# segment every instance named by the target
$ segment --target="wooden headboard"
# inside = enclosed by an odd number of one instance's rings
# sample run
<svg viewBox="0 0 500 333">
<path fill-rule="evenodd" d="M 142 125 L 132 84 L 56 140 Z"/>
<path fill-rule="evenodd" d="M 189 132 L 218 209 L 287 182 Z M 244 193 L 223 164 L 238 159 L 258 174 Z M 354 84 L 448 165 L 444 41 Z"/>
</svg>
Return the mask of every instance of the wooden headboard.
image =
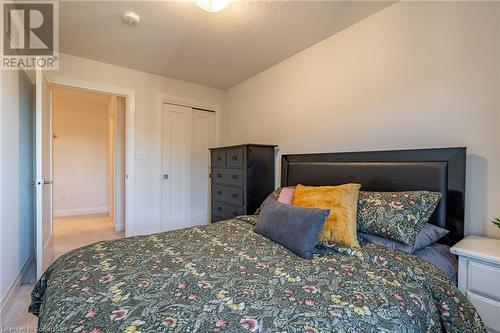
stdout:
<svg viewBox="0 0 500 333">
<path fill-rule="evenodd" d="M 281 186 L 290 186 L 299 184 L 308 185 L 336 185 L 352 182 L 362 184 L 361 190 L 370 191 L 407 191 L 424 190 L 442 192 L 444 196 L 428 222 L 451 231 L 440 242 L 452 246 L 464 237 L 465 184 L 466 148 L 458 148 L 448 148 L 405 150 L 364 152 L 329 153 L 307 154 L 294 154 L 282 155 L 281 176 Z"/>
</svg>

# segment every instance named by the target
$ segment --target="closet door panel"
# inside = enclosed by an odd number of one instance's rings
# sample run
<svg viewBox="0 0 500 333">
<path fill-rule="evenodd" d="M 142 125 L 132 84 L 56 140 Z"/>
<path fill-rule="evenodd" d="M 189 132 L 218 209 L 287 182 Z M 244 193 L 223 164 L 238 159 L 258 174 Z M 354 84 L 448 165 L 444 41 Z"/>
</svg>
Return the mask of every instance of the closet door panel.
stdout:
<svg viewBox="0 0 500 333">
<path fill-rule="evenodd" d="M 162 125 L 162 210 L 162 230 L 170 230 L 184 228 L 193 225 L 192 220 L 192 188 L 191 184 L 192 180 L 192 109 L 188 107 L 168 104 L 163 104 Z"/>
</svg>

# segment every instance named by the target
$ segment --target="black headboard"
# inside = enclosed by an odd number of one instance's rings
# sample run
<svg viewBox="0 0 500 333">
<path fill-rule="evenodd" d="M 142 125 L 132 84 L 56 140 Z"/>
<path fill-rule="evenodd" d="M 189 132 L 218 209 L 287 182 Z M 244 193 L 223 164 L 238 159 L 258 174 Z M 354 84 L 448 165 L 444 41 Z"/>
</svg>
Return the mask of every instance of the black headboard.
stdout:
<svg viewBox="0 0 500 333">
<path fill-rule="evenodd" d="M 308 185 L 337 185 L 350 182 L 362 184 L 361 190 L 372 191 L 407 191 L 422 190 L 435 191 L 443 193 L 443 197 L 431 218 L 429 222 L 451 231 L 441 242 L 449 245 L 453 245 L 464 237 L 465 183 L 466 148 L 459 148 L 449 148 L 406 150 L 363 152 L 300 154 L 282 155 L 281 176 L 281 186 L 290 186 L 299 184 Z"/>
</svg>

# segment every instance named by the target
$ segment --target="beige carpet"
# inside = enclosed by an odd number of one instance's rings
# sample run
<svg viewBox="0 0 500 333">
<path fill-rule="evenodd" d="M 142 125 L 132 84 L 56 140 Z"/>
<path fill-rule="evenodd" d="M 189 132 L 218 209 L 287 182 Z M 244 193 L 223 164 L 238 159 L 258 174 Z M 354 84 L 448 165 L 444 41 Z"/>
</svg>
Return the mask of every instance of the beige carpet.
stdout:
<svg viewBox="0 0 500 333">
<path fill-rule="evenodd" d="M 74 249 L 103 240 L 107 240 L 116 239 L 124 237 L 124 233 L 120 232 L 118 233 L 114 231 L 114 221 L 105 215 L 88 215 L 86 216 L 59 218 L 54 221 L 54 251 L 55 259 L 64 254 Z"/>
<path fill-rule="evenodd" d="M 88 215 L 83 216 L 60 218 L 54 220 L 54 245 L 55 259 L 67 252 L 85 245 L 104 240 L 116 239 L 124 237 L 124 232 L 114 232 L 114 223 L 110 218 L 104 215 Z M 0 326 L 0 331 L 15 332 L 36 332 L 37 317 L 27 313 L 27 310 L 30 303 L 30 296 L 33 285 L 26 285 L 18 288 L 10 299 L 10 304 L 7 304 L 3 311 Z"/>
</svg>

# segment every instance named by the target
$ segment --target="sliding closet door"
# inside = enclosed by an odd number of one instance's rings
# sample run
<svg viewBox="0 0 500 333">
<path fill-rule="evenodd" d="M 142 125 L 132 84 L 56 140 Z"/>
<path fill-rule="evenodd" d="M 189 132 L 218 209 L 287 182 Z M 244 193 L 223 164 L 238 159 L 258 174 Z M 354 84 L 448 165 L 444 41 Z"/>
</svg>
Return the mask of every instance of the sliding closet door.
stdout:
<svg viewBox="0 0 500 333">
<path fill-rule="evenodd" d="M 191 220 L 192 197 L 191 193 L 192 163 L 192 109 L 188 107 L 168 104 L 163 104 L 162 121 L 162 213 L 162 230 L 170 230 L 188 227 L 192 225 Z"/>
<path fill-rule="evenodd" d="M 210 181 L 209 177 L 210 169 L 210 159 L 209 148 L 215 146 L 215 113 L 209 111 L 193 110 L 192 123 L 193 128 L 192 147 L 192 221 L 194 225 L 208 224 L 210 215 Z"/>
<path fill-rule="evenodd" d="M 163 104 L 162 113 L 162 224 L 162 230 L 171 230 L 209 223 L 210 211 L 210 182 L 209 178 L 210 162 L 209 148 L 215 145 L 215 112 L 198 110 L 183 106 L 167 104 Z"/>
</svg>

